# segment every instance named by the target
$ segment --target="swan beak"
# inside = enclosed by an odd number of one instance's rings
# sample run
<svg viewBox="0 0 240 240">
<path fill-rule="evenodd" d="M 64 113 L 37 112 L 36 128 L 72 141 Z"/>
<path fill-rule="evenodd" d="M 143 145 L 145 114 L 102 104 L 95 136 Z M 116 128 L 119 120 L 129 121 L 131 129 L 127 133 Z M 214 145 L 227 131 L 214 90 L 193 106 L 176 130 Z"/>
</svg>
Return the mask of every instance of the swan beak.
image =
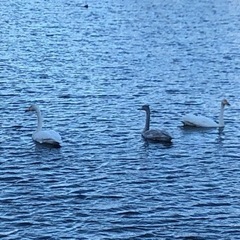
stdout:
<svg viewBox="0 0 240 240">
<path fill-rule="evenodd" d="M 225 98 L 222 102 L 223 106 L 225 105 L 226 106 L 230 106 L 230 104 Z"/>
</svg>

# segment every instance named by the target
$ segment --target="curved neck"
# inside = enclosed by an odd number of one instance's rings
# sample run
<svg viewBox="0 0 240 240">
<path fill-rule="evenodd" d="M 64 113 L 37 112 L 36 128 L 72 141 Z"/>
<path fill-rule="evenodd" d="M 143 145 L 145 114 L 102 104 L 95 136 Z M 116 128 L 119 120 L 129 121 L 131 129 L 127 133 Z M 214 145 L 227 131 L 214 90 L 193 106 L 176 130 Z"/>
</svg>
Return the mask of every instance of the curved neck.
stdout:
<svg viewBox="0 0 240 240">
<path fill-rule="evenodd" d="M 224 113 L 224 106 L 221 102 L 221 106 L 219 118 L 219 126 L 222 127 L 224 126 L 224 121 L 223 117 Z"/>
<path fill-rule="evenodd" d="M 149 130 L 150 126 L 150 110 L 148 110 L 150 109 L 146 110 L 146 120 L 144 130 L 143 129 L 144 132 Z"/>
<path fill-rule="evenodd" d="M 42 128 L 42 118 L 41 113 L 38 107 L 36 110 L 38 123 L 37 127 L 37 131 L 40 131 Z"/>
</svg>

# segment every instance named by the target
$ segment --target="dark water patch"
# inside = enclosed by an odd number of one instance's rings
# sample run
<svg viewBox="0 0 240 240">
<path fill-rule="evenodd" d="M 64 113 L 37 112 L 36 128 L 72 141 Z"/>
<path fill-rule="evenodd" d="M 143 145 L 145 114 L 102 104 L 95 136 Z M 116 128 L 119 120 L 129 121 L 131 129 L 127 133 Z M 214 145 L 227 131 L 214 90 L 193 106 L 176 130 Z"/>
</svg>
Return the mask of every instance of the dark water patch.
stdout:
<svg viewBox="0 0 240 240">
<path fill-rule="evenodd" d="M 0 237 L 3 238 L 14 239 L 14 233 L 15 235 L 18 231 L 17 228 L 16 230 L 11 230 L 7 231 L 9 230 L 1 231 L 0 233 Z M 13 234 L 13 238 L 11 237 Z"/>
<path fill-rule="evenodd" d="M 27 227 L 25 228 L 30 227 L 34 225 L 34 223 L 26 221 L 20 221 L 14 225 L 16 225 L 16 227 Z"/>
<path fill-rule="evenodd" d="M 216 207 L 227 206 L 231 206 L 231 204 L 226 202 L 218 202 L 220 203 L 216 202 L 208 202 L 206 203 L 200 203 L 195 205 L 195 207 L 202 207 L 200 208 L 205 207 Z"/>
</svg>

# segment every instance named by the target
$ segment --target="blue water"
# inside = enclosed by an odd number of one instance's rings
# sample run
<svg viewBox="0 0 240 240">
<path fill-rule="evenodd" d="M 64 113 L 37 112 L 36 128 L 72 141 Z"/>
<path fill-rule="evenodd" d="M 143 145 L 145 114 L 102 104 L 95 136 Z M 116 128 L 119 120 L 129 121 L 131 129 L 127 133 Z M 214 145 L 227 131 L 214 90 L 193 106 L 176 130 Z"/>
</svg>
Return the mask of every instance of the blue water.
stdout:
<svg viewBox="0 0 240 240">
<path fill-rule="evenodd" d="M 239 96 L 240 56 L 240 36 L 239 31 L 240 1 L 228 0 L 213 1 L 165 0 L 136 1 L 132 0 L 100 1 L 88 1 L 89 9 L 82 7 L 88 2 L 56 0 L 2 0 L 0 4 L 0 113 L 0 237 L 7 239 L 197 239 L 240 239 L 240 140 L 240 100 Z M 31 136 L 36 127 L 36 115 L 23 112 L 33 103 L 38 104 L 44 117 L 44 126 L 58 131 L 63 139 L 63 148 L 58 149 L 37 145 L 32 141 Z M 183 115 L 190 112 L 218 119 L 222 98 L 227 98 L 232 106 L 226 108 L 224 117 L 226 125 L 224 129 L 195 130 L 182 128 L 181 119 Z M 151 127 L 166 129 L 174 138 L 172 145 L 145 143 L 141 137 L 146 115 L 137 109 L 148 102 L 152 111 Z"/>
</svg>

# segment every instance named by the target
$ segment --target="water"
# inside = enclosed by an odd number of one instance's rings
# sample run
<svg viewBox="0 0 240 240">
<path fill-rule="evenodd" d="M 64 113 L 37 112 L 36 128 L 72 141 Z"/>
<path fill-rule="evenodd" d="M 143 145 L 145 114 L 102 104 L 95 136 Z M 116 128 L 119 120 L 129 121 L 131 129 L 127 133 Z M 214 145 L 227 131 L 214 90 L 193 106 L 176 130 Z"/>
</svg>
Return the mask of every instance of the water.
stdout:
<svg viewBox="0 0 240 240">
<path fill-rule="evenodd" d="M 197 1 L 179 0 L 123 1 L 90 1 L 88 10 L 82 7 L 85 3 L 74 0 L 69 1 L 3 0 L 0 4 L 1 17 L 0 78 L 0 108 L 1 112 L 0 129 L 0 236 L 6 239 L 216 239 L 240 239 L 240 204 L 239 109 L 240 37 L 239 33 L 240 5 L 238 1 Z M 36 116 L 23 112 L 31 103 L 36 103 L 41 107 L 45 127 L 54 129 L 60 133 L 64 141 L 62 149 L 54 149 L 36 145 L 30 137 L 36 126 Z M 181 117 L 188 112 L 199 113 L 218 119 L 221 98 L 227 98 L 232 105 L 225 110 L 226 127 L 221 131 L 217 129 L 203 130 L 186 130 L 181 127 Z M 141 138 L 140 133 L 144 125 L 145 115 L 137 108 L 146 103 L 150 104 L 152 111 L 152 127 L 165 128 L 174 136 L 173 145 L 147 144 Z"/>
</svg>

